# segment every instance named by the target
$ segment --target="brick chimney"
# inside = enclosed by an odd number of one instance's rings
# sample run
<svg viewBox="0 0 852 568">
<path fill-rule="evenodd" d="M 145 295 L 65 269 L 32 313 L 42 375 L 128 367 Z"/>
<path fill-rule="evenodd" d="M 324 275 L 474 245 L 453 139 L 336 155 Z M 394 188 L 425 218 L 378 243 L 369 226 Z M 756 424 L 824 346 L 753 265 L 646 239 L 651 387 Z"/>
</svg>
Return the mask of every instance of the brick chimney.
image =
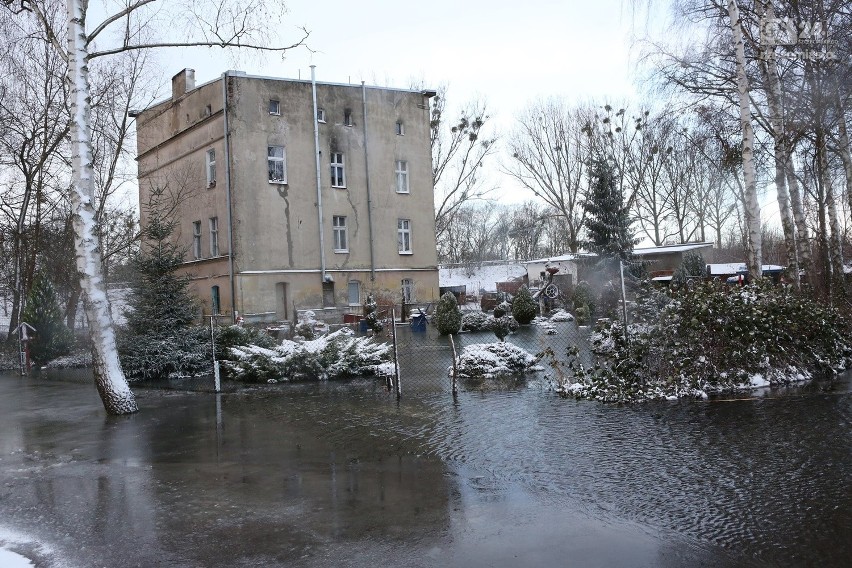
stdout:
<svg viewBox="0 0 852 568">
<path fill-rule="evenodd" d="M 182 70 L 172 78 L 172 99 L 176 100 L 195 88 L 195 79 L 194 75 L 195 71 L 187 68 Z"/>
</svg>

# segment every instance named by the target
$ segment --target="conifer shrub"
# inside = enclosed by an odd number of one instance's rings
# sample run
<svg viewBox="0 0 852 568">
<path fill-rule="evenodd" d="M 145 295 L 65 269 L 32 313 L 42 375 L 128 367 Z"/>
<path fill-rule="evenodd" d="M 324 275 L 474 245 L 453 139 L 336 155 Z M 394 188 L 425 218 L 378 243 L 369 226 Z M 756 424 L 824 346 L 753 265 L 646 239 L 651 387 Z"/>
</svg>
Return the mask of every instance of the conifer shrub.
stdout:
<svg viewBox="0 0 852 568">
<path fill-rule="evenodd" d="M 515 296 L 512 305 L 512 314 L 514 318 L 519 324 L 526 325 L 532 321 L 537 312 L 537 307 L 526 285 L 522 285 Z"/>
<path fill-rule="evenodd" d="M 23 321 L 35 328 L 36 332 L 30 332 L 29 349 L 30 355 L 35 364 L 42 365 L 55 358 L 69 353 L 73 342 L 73 335 L 65 324 L 54 287 L 45 274 L 38 274 L 28 295 L 25 309 L 22 315 Z"/>
<path fill-rule="evenodd" d="M 465 312 L 462 319 L 462 331 L 478 332 L 483 331 L 488 331 L 490 328 L 490 322 L 492 318 L 487 314 L 481 311 Z"/>
<path fill-rule="evenodd" d="M 455 297 L 452 293 L 446 292 L 440 299 L 436 307 L 435 322 L 439 332 L 442 335 L 457 334 L 461 328 L 462 320 L 462 316 Z"/>
<path fill-rule="evenodd" d="M 700 252 L 694 251 L 688 251 L 684 254 L 682 262 L 674 272 L 671 282 L 672 286 L 680 286 L 685 285 L 690 282 L 695 282 L 704 280 L 706 273 L 706 264 Z"/>
</svg>

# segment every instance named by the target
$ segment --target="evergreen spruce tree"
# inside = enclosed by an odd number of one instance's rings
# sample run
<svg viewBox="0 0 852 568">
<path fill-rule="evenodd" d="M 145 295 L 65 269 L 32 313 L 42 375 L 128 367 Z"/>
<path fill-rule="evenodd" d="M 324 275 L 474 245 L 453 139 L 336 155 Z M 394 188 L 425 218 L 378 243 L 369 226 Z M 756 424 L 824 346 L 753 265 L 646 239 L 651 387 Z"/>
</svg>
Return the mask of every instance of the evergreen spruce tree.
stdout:
<svg viewBox="0 0 852 568">
<path fill-rule="evenodd" d="M 674 272 L 671 283 L 674 285 L 682 285 L 686 284 L 691 280 L 703 280 L 706 274 L 706 264 L 700 252 L 692 251 L 687 251 L 684 255 L 681 264 Z"/>
<path fill-rule="evenodd" d="M 524 325 L 530 323 L 536 315 L 537 307 L 526 285 L 522 285 L 516 294 L 512 303 L 512 314 L 517 322 Z"/>
<path fill-rule="evenodd" d="M 451 292 L 446 292 L 440 299 L 437 305 L 435 318 L 437 327 L 441 335 L 457 334 L 461 328 L 462 316 L 455 297 Z"/>
<path fill-rule="evenodd" d="M 209 365 L 206 354 L 209 349 L 206 328 L 194 326 L 197 307 L 188 290 L 188 277 L 176 275 L 175 271 L 183 263 L 184 251 L 169 240 L 176 224 L 161 213 L 162 190 L 152 191 L 151 201 L 148 205 L 148 223 L 143 232 L 141 249 L 133 260 L 137 275 L 128 307 L 126 330 L 119 341 L 122 365 L 129 380 L 163 378 L 174 375 L 186 375 L 204 372 Z"/>
<path fill-rule="evenodd" d="M 593 181 L 589 198 L 584 204 L 587 217 L 586 222 L 587 239 L 585 245 L 588 250 L 596 253 L 604 260 L 618 260 L 629 261 L 633 248 L 637 241 L 631 228 L 632 223 L 629 206 L 624 200 L 618 185 L 614 168 L 603 159 L 597 159 L 592 163 L 591 176 Z"/>
<path fill-rule="evenodd" d="M 36 329 L 29 342 L 29 349 L 32 360 L 40 365 L 62 355 L 68 354 L 73 341 L 72 333 L 64 324 L 63 317 L 55 290 L 52 283 L 46 275 L 40 273 L 36 278 L 27 298 L 26 306 L 22 316 L 24 321 Z"/>
</svg>

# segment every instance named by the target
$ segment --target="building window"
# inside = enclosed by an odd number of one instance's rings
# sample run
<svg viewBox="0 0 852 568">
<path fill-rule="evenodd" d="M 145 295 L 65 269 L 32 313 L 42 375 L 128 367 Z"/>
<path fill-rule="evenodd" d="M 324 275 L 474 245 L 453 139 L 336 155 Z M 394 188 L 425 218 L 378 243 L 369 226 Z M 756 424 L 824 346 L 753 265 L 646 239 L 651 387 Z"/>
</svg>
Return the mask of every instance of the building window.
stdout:
<svg viewBox="0 0 852 568">
<path fill-rule="evenodd" d="M 345 109 L 344 114 L 344 118 L 343 122 L 344 126 L 351 126 L 353 125 L 352 120 L 352 114 L 350 109 Z"/>
<path fill-rule="evenodd" d="M 344 159 L 343 153 L 331 152 L 331 162 L 330 166 L 331 170 L 331 187 L 346 188 L 345 180 Z"/>
<path fill-rule="evenodd" d="M 285 148 L 282 146 L 268 146 L 268 178 L 270 183 L 287 183 L 286 176 L 286 159 Z"/>
<path fill-rule="evenodd" d="M 335 307 L 334 286 L 334 282 L 322 282 L 322 289 L 323 307 Z"/>
<path fill-rule="evenodd" d="M 333 232 L 334 252 L 339 252 L 343 253 L 348 252 L 348 239 L 346 223 L 346 216 L 333 216 Z"/>
<path fill-rule="evenodd" d="M 221 313 L 220 292 L 219 286 L 212 286 L 211 291 L 211 311 L 212 315 L 218 315 Z"/>
<path fill-rule="evenodd" d="M 414 286 L 414 281 L 411 279 L 402 279 L 401 283 L 403 299 L 403 302 L 407 304 L 415 301 Z"/>
<path fill-rule="evenodd" d="M 193 224 L 193 256 L 196 260 L 201 258 L 201 221 L 194 221 Z"/>
<path fill-rule="evenodd" d="M 326 123 L 325 110 L 322 108 L 317 108 L 317 121 L 322 123 Z"/>
<path fill-rule="evenodd" d="M 210 253 L 211 257 L 219 256 L 218 233 L 218 217 L 213 217 L 209 219 L 210 241 Z"/>
<path fill-rule="evenodd" d="M 396 190 L 397 193 L 409 193 L 409 185 L 408 166 L 407 161 L 401 160 L 397 160 L 395 163 L 395 168 Z"/>
<path fill-rule="evenodd" d="M 280 100 L 270 99 L 268 105 L 268 111 L 270 115 L 280 115 Z"/>
<path fill-rule="evenodd" d="M 205 106 L 205 116 L 210 116 L 212 113 L 212 106 L 209 104 Z"/>
<path fill-rule="evenodd" d="M 395 127 L 395 131 L 396 135 L 403 136 L 405 133 L 405 129 L 404 124 L 401 120 L 396 122 Z"/>
<path fill-rule="evenodd" d="M 348 302 L 350 306 L 358 306 L 361 304 L 360 295 L 360 282 L 356 281 L 349 281 L 348 286 Z"/>
<path fill-rule="evenodd" d="M 398 250 L 400 254 L 412 254 L 411 229 L 411 219 L 398 219 Z"/>
<path fill-rule="evenodd" d="M 206 162 L 207 182 L 207 186 L 210 187 L 214 186 L 216 182 L 216 168 L 215 149 L 209 149 L 206 153 Z"/>
</svg>

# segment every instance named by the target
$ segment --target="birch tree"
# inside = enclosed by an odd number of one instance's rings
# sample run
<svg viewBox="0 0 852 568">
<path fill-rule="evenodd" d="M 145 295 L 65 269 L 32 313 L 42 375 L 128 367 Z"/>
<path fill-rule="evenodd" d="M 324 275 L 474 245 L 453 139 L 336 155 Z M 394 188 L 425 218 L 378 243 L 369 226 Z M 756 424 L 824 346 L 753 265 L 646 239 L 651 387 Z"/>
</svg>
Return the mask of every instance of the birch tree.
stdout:
<svg viewBox="0 0 852 568">
<path fill-rule="evenodd" d="M 272 24 L 284 7 L 273 13 L 259 0 L 244 2 L 222 0 L 208 4 L 198 2 L 174 3 L 163 9 L 165 3 L 157 0 L 135 0 L 91 26 L 87 19 L 90 9 L 88 0 L 67 0 L 64 27 L 56 26 L 48 17 L 50 0 L 2 0 L 4 7 L 19 17 L 33 17 L 42 27 L 43 37 L 67 62 L 66 80 L 70 96 L 70 126 L 72 183 L 69 193 L 75 237 L 76 262 L 82 290 L 86 296 L 85 306 L 93 348 L 93 371 L 95 383 L 107 413 L 124 414 L 136 412 L 138 407 L 119 363 L 114 330 L 104 283 L 97 216 L 92 143 L 90 62 L 96 58 L 144 49 L 174 47 L 233 47 L 281 53 L 303 44 L 306 34 L 287 46 L 276 44 Z M 157 8 L 168 10 L 171 18 L 185 25 L 171 27 L 187 29 L 187 36 L 180 37 L 151 38 L 144 24 L 155 18 Z M 100 39 L 102 47 L 95 46 L 95 39 Z"/>
</svg>

